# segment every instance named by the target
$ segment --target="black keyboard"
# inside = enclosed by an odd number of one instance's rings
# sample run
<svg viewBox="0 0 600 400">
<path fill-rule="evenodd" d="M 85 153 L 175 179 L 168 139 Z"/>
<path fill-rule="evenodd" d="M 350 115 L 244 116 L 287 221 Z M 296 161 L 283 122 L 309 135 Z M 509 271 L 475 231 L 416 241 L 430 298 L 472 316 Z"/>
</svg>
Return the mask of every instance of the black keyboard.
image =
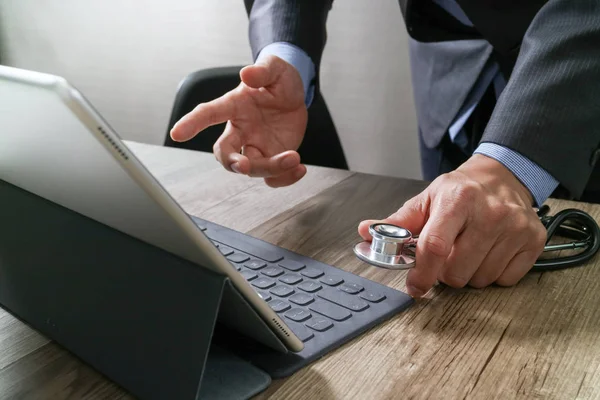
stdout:
<svg viewBox="0 0 600 400">
<path fill-rule="evenodd" d="M 334 274 L 326 274 L 324 270 L 313 267 L 308 267 L 303 263 L 283 258 L 276 262 L 270 263 L 249 254 L 236 251 L 220 242 L 213 241 L 225 256 L 250 283 L 261 297 L 267 302 L 275 312 L 280 313 L 288 320 L 298 323 L 290 327 L 302 341 L 313 339 L 314 335 L 332 328 L 336 322 L 342 322 L 352 317 L 353 313 L 365 311 L 370 307 L 369 303 L 377 303 L 385 300 L 386 296 L 380 293 L 365 290 L 363 286 L 355 282 L 349 282 Z"/>
<path fill-rule="evenodd" d="M 405 307 L 410 301 L 410 297 L 405 294 L 335 267 L 319 262 L 230 229 L 193 217 L 197 224 L 213 242 L 221 252 L 252 286 L 259 295 L 281 316 L 292 331 L 305 343 L 321 342 L 316 346 L 320 347 L 350 335 L 355 331 L 362 331 L 395 312 Z"/>
</svg>

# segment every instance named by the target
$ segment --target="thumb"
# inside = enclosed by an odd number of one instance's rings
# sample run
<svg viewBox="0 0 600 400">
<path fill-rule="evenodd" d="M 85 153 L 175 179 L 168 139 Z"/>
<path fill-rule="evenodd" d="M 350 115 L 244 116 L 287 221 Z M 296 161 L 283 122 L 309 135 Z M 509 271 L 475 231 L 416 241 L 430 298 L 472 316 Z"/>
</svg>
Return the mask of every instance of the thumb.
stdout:
<svg viewBox="0 0 600 400">
<path fill-rule="evenodd" d="M 428 214 L 429 197 L 426 193 L 422 193 L 407 201 L 399 210 L 382 220 L 365 220 L 360 223 L 358 229 L 358 233 L 363 239 L 368 241 L 372 239 L 371 235 L 369 233 L 369 226 L 375 223 L 387 223 L 399 226 L 409 230 L 414 235 L 420 233 L 427 220 Z"/>
<path fill-rule="evenodd" d="M 287 66 L 287 62 L 276 56 L 269 55 L 263 59 L 259 60 L 255 64 L 244 67 L 240 72 L 240 78 L 246 85 L 252 88 L 259 88 L 271 85 L 277 81 L 283 73 Z"/>
</svg>

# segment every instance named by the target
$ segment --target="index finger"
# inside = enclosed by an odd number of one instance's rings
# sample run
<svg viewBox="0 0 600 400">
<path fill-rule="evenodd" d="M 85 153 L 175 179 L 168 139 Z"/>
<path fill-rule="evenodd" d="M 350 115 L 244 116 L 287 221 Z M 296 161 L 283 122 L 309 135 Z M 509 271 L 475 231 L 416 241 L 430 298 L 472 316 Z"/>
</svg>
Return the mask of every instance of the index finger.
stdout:
<svg viewBox="0 0 600 400">
<path fill-rule="evenodd" d="M 196 106 L 193 110 L 177 121 L 171 130 L 170 134 L 173 141 L 186 141 L 191 139 L 203 130 L 210 126 L 225 122 L 234 118 L 235 110 L 235 101 L 232 94 L 228 93 L 216 99 L 206 103 L 202 103 Z"/>
<path fill-rule="evenodd" d="M 454 243 L 457 237 L 465 225 L 466 217 L 461 213 L 454 210 L 444 210 L 438 206 L 431 204 L 430 216 L 419 236 L 418 243 L 416 247 L 416 260 L 415 267 L 408 272 L 406 283 L 409 294 L 414 297 L 422 297 L 433 285 L 437 279 L 438 273 L 443 266 L 451 251 Z"/>
</svg>

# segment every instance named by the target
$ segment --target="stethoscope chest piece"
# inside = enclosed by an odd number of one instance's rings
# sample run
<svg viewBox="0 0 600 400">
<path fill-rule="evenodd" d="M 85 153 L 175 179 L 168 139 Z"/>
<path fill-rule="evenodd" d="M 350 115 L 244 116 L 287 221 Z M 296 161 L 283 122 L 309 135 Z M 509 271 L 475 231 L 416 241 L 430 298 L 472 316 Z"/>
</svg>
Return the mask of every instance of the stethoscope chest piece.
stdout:
<svg viewBox="0 0 600 400">
<path fill-rule="evenodd" d="M 358 258 L 367 263 L 376 266 L 389 269 L 405 269 L 414 267 L 415 262 L 414 251 L 414 247 L 416 244 L 416 237 L 412 236 L 411 232 L 404 228 L 395 225 L 379 223 L 369 226 L 369 232 L 373 238 L 371 242 L 364 241 L 359 243 L 354 246 L 354 253 Z"/>
</svg>

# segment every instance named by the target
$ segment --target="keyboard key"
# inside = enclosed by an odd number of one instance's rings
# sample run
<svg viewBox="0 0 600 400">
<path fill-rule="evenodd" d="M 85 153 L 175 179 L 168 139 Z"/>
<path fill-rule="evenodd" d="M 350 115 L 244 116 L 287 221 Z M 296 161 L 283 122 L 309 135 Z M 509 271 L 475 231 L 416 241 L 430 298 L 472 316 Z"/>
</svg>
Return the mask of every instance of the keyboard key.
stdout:
<svg viewBox="0 0 600 400">
<path fill-rule="evenodd" d="M 386 297 L 387 296 L 383 295 L 377 293 L 369 292 L 366 291 L 358 295 L 362 298 L 370 302 L 377 303 L 385 299 Z"/>
<path fill-rule="evenodd" d="M 306 281 L 297 286 L 299 287 L 298 288 L 306 292 L 312 293 L 316 292 L 322 288 L 322 286 L 315 282 L 310 281 Z"/>
<path fill-rule="evenodd" d="M 287 269 L 291 271 L 298 271 L 306 267 L 305 266 L 305 265 L 299 262 L 291 260 L 285 259 L 279 262 L 279 266 L 280 266 Z"/>
<path fill-rule="evenodd" d="M 286 321 L 286 324 L 292 331 L 301 341 L 305 342 L 313 338 L 314 337 L 314 333 L 309 329 L 307 329 L 304 325 L 294 322 L 290 321 Z"/>
<path fill-rule="evenodd" d="M 341 278 L 334 276 L 326 276 L 322 278 L 319 281 L 327 285 L 331 286 L 335 286 L 340 284 L 344 282 L 345 281 Z"/>
<path fill-rule="evenodd" d="M 259 258 L 268 262 L 274 263 L 279 261 L 283 259 L 283 257 L 277 253 L 268 250 L 263 248 L 257 247 L 254 243 L 250 244 L 239 242 L 235 242 L 238 249 L 254 257 Z"/>
<path fill-rule="evenodd" d="M 214 246 L 218 248 L 220 246 L 219 243 L 218 243 L 214 241 L 211 242 L 215 245 Z"/>
<path fill-rule="evenodd" d="M 321 298 L 349 309 L 353 311 L 359 312 L 369 308 L 368 303 L 356 297 L 335 289 L 330 288 L 326 288 L 316 295 Z"/>
<path fill-rule="evenodd" d="M 191 218 L 194 222 L 198 228 L 200 228 L 201 231 L 206 231 L 207 229 L 205 222 L 201 219 L 197 217 L 190 215 Z"/>
<path fill-rule="evenodd" d="M 222 245 L 220 245 L 219 248 L 220 252 L 225 256 L 228 256 L 234 253 L 233 249 L 230 248 L 226 246 Z"/>
<path fill-rule="evenodd" d="M 291 306 L 287 303 L 281 300 L 275 299 L 274 299 L 268 303 L 273 310 L 274 311 L 278 313 L 281 312 L 285 311 L 291 308 Z"/>
<path fill-rule="evenodd" d="M 299 322 L 305 321 L 311 317 L 311 313 L 306 310 L 298 308 L 292 308 L 284 314 L 286 317 L 294 321 Z"/>
<path fill-rule="evenodd" d="M 291 302 L 301 306 L 304 306 L 314 301 L 314 297 L 305 293 L 297 293 L 290 297 L 289 300 Z"/>
<path fill-rule="evenodd" d="M 355 283 L 346 282 L 344 285 L 345 286 L 350 287 L 360 292 L 364 290 L 364 288 L 362 285 Z"/>
<path fill-rule="evenodd" d="M 280 250 L 274 246 L 265 243 L 241 233 L 240 232 L 227 230 L 217 228 L 215 229 L 209 229 L 205 234 L 211 239 L 216 240 L 222 243 L 227 243 L 232 245 L 239 251 L 247 254 L 253 257 L 261 259 L 268 262 L 274 263 L 283 259 Z"/>
<path fill-rule="evenodd" d="M 248 258 L 251 258 L 246 255 L 239 253 L 234 253 L 228 256 L 227 255 L 227 259 L 233 262 L 238 263 L 242 263 L 250 259 Z"/>
<path fill-rule="evenodd" d="M 267 264 L 264 262 L 258 260 L 254 260 L 254 259 L 244 263 L 244 266 L 250 269 L 254 270 L 258 270 L 262 268 L 266 267 Z"/>
<path fill-rule="evenodd" d="M 339 290 L 341 290 L 347 293 L 351 294 L 355 294 L 359 293 L 362 289 L 363 288 L 359 285 L 357 285 L 361 288 L 360 290 L 355 286 L 353 286 L 353 284 L 346 283 L 340 286 L 339 285 Z"/>
<path fill-rule="evenodd" d="M 281 268 L 273 266 L 271 267 L 266 268 L 260 272 L 263 274 L 270 277 L 276 277 L 281 275 L 284 274 L 285 271 Z"/>
<path fill-rule="evenodd" d="M 257 279 L 253 281 L 252 280 L 252 285 L 260 289 L 267 289 L 271 287 L 275 286 L 276 283 L 272 280 L 264 277 L 261 277 Z"/>
<path fill-rule="evenodd" d="M 250 281 L 256 278 L 257 278 L 258 275 L 254 272 L 245 270 L 246 271 L 241 272 L 242 276 L 248 281 Z"/>
<path fill-rule="evenodd" d="M 324 275 L 323 271 L 313 267 L 308 267 L 301 271 L 301 274 L 309 278 L 314 279 L 318 278 Z"/>
<path fill-rule="evenodd" d="M 257 294 L 265 301 L 270 301 L 272 297 L 271 296 L 269 293 L 260 291 L 257 291 Z"/>
<path fill-rule="evenodd" d="M 333 323 L 330 321 L 324 318 L 320 317 L 316 317 L 306 322 L 305 325 L 314 330 L 321 332 L 325 331 L 333 327 Z"/>
<path fill-rule="evenodd" d="M 280 285 L 271 289 L 270 292 L 271 293 L 280 297 L 285 297 L 290 295 L 294 293 L 294 289 L 291 288 L 287 286 Z"/>
<path fill-rule="evenodd" d="M 237 271 L 241 271 L 242 269 L 240 266 L 233 263 L 230 263 L 231 265 L 235 267 Z"/>
<path fill-rule="evenodd" d="M 287 284 L 294 285 L 302 281 L 303 280 L 301 276 L 297 274 L 292 273 L 288 273 L 279 278 L 280 281 Z"/>
<path fill-rule="evenodd" d="M 316 301 L 307 307 L 312 311 L 327 317 L 336 321 L 343 321 L 351 317 L 351 313 L 347 310 L 334 304 L 324 301 Z"/>
</svg>

